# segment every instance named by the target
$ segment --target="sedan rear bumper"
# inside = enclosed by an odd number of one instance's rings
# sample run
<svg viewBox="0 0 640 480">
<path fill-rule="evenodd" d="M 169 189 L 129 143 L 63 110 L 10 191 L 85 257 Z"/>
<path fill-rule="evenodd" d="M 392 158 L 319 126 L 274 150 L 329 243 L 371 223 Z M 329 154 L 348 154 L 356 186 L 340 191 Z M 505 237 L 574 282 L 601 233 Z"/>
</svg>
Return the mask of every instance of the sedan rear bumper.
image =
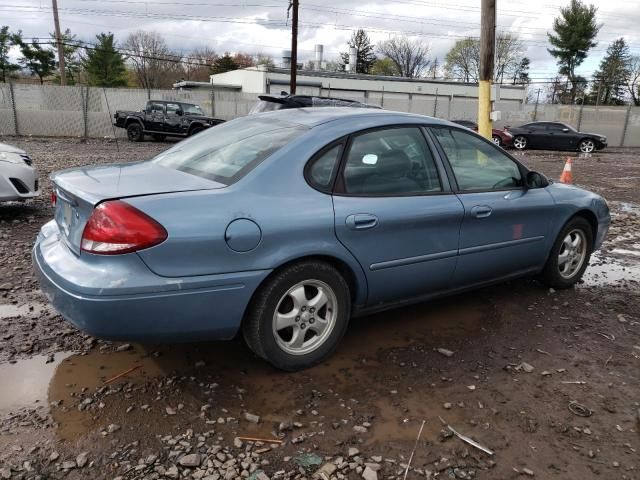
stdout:
<svg viewBox="0 0 640 480">
<path fill-rule="evenodd" d="M 147 342 L 166 342 L 205 340 L 226 340 L 234 337 L 239 329 L 244 313 L 253 293 L 270 271 L 258 271 L 194 277 L 167 278 L 154 275 L 134 253 L 124 256 L 102 257 L 84 253 L 79 257 L 72 253 L 61 240 L 51 224 L 46 224 L 33 249 L 33 262 L 42 290 L 57 311 L 68 321 L 78 328 L 94 336 L 105 339 Z M 130 268 L 123 267 L 122 259 L 130 262 Z M 128 278 L 123 276 L 123 271 L 129 272 Z"/>
</svg>

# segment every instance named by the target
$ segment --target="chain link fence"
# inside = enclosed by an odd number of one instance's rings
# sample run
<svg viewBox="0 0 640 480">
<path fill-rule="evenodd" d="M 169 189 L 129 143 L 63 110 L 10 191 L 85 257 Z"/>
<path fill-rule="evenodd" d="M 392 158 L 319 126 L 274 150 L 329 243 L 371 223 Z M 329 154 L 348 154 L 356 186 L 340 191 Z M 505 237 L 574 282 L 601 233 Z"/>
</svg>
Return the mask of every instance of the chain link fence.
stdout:
<svg viewBox="0 0 640 480">
<path fill-rule="evenodd" d="M 125 137 L 127 132 L 112 125 L 113 115 L 116 110 L 141 110 L 148 99 L 186 102 L 200 105 L 211 116 L 225 120 L 247 115 L 257 100 L 257 95 L 230 90 L 214 89 L 180 90 L 108 89 L 95 87 L 18 84 L 0 84 L 0 135 L 19 135 L 102 138 Z M 501 120 L 495 123 L 495 127 L 516 126 L 533 120 L 563 121 L 582 131 L 606 135 L 610 146 L 640 147 L 640 107 L 624 106 L 598 106 L 527 104 L 505 100 L 495 102 L 495 109 L 501 112 Z M 411 94 L 377 91 L 347 91 L 315 89 L 314 94 L 358 100 L 390 110 L 421 114 L 451 120 L 465 119 L 475 121 L 477 116 L 477 98 L 429 95 L 416 93 Z"/>
</svg>

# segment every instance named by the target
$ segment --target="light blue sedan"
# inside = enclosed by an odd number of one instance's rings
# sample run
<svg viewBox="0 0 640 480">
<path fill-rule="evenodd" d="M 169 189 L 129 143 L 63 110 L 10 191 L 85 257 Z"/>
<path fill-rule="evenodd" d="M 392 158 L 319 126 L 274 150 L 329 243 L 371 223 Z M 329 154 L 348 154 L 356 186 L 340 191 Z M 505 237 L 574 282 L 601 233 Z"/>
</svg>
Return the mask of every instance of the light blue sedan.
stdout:
<svg viewBox="0 0 640 480">
<path fill-rule="evenodd" d="M 252 351 L 282 370 L 298 370 L 320 362 L 336 348 L 352 316 L 421 301 L 518 277 L 536 275 L 553 288 L 571 287 L 581 278 L 593 250 L 601 246 L 611 221 L 606 201 L 595 194 L 573 186 L 550 182 L 474 132 L 451 123 L 419 115 L 349 108 L 307 108 L 266 113 L 234 120 L 179 143 L 149 161 L 69 170 L 54 174 L 55 219 L 42 227 L 32 254 L 43 290 L 61 315 L 82 330 L 101 338 L 141 341 L 182 341 L 232 338 L 241 330 Z"/>
</svg>

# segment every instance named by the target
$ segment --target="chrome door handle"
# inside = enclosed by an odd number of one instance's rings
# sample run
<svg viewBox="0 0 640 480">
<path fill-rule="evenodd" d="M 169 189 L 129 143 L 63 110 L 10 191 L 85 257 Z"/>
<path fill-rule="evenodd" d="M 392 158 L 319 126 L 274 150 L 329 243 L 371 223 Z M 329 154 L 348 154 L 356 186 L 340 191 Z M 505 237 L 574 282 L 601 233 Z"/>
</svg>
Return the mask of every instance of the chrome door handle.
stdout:
<svg viewBox="0 0 640 480">
<path fill-rule="evenodd" d="M 376 216 L 369 214 L 352 214 L 347 217 L 345 221 L 346 226 L 351 229 L 357 230 L 361 230 L 368 229 L 376 227 L 378 223 L 378 219 Z"/>
<path fill-rule="evenodd" d="M 471 216 L 475 218 L 481 219 L 482 218 L 486 218 L 490 216 L 492 212 L 492 208 L 488 206 L 474 206 L 471 210 Z"/>
</svg>

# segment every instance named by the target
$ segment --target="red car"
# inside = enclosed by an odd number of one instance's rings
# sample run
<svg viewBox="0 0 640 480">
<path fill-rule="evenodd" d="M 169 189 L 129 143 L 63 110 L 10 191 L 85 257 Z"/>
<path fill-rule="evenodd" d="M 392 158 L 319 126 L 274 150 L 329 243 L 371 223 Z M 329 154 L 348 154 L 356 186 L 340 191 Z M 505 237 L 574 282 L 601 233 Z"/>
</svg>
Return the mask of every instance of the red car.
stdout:
<svg viewBox="0 0 640 480">
<path fill-rule="evenodd" d="M 513 140 L 513 136 L 508 132 L 504 130 L 492 129 L 492 139 L 495 144 L 504 147 L 508 147 L 512 146 Z M 453 122 L 470 129 L 478 132 L 478 126 L 475 122 L 467 120 L 453 120 Z"/>
</svg>

